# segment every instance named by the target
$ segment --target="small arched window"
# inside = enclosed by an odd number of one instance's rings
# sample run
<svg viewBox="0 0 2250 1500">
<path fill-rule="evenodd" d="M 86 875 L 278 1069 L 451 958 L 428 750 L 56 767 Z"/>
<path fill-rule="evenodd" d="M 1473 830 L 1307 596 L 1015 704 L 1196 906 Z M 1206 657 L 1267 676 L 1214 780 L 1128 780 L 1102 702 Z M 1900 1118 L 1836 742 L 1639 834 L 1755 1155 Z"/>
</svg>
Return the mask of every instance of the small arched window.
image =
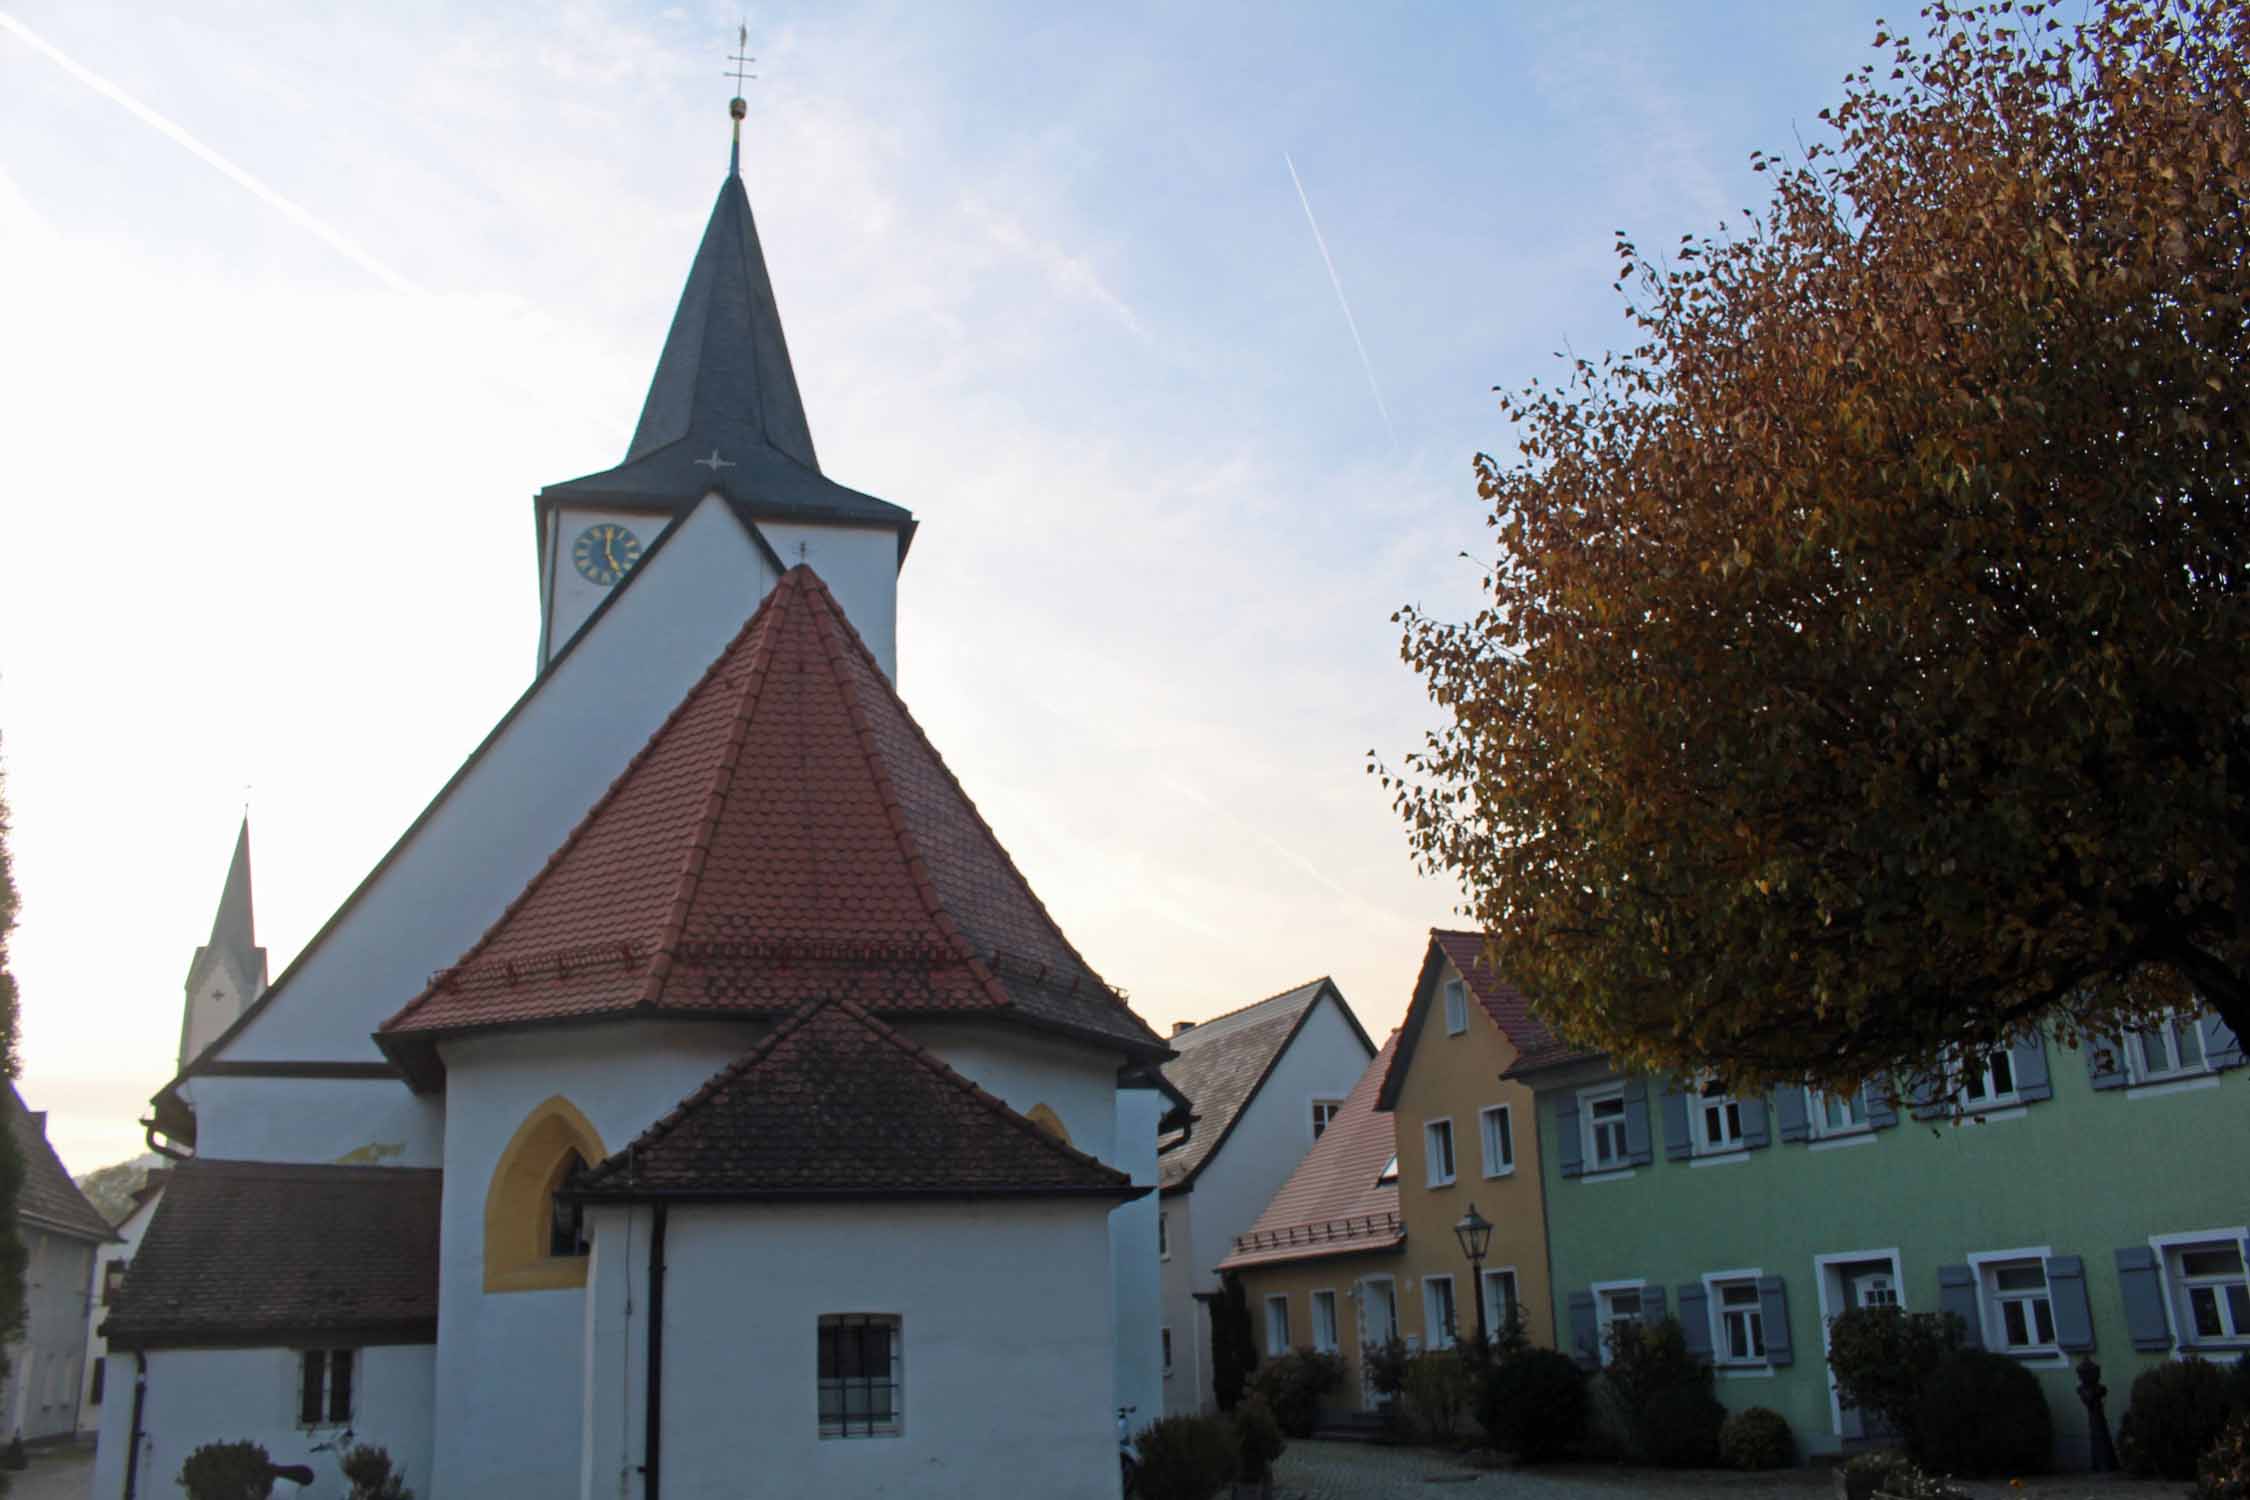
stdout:
<svg viewBox="0 0 2250 1500">
<path fill-rule="evenodd" d="M 533 1109 L 499 1154 L 487 1194 L 484 1229 L 485 1291 L 492 1292 L 551 1290 L 585 1286 L 589 1246 L 583 1208 L 560 1193 L 575 1175 L 606 1154 L 588 1119 L 568 1101 L 556 1095 Z"/>
<path fill-rule="evenodd" d="M 588 1255 L 590 1247 L 585 1234 L 583 1205 L 564 1196 L 564 1190 L 572 1186 L 588 1166 L 577 1150 L 567 1150 L 558 1164 L 548 1191 L 549 1229 L 548 1253 L 550 1257 L 574 1257 Z"/>
</svg>

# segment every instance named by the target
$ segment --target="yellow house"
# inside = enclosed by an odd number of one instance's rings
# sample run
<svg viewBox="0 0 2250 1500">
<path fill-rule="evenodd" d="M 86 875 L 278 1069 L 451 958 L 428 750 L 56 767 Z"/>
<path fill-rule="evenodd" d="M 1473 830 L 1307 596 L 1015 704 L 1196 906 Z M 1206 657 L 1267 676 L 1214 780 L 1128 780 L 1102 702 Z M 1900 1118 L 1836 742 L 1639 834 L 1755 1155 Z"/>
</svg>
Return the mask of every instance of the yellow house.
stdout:
<svg viewBox="0 0 2250 1500">
<path fill-rule="evenodd" d="M 1407 1014 L 1395 1041 L 1375 1105 L 1392 1119 L 1398 1196 L 1405 1240 L 1396 1264 L 1397 1317 L 1401 1333 L 1417 1348 L 1443 1348 L 1477 1328 L 1480 1297 L 1488 1328 L 1497 1334 L 1512 1303 L 1534 1344 L 1554 1344 L 1534 1096 L 1524 1084 L 1500 1080 L 1522 1053 L 1542 1051 L 1552 1043 L 1523 996 L 1489 963 L 1481 934 L 1433 929 Z M 1473 1206 L 1494 1227 L 1477 1288 L 1455 1228 Z"/>
</svg>

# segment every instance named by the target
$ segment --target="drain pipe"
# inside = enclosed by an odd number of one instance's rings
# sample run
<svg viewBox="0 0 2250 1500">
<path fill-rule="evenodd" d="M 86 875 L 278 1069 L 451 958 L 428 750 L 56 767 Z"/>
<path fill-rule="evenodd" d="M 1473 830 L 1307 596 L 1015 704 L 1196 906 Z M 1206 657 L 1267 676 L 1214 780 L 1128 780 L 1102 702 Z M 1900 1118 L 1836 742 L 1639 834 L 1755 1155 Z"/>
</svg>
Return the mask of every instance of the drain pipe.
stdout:
<svg viewBox="0 0 2250 1500">
<path fill-rule="evenodd" d="M 668 1204 L 659 1199 L 653 1206 L 648 1272 L 649 1276 L 644 1454 L 644 1500 L 660 1500 L 661 1428 L 665 1278 L 664 1250 L 666 1238 Z"/>
<path fill-rule="evenodd" d="M 147 1359 L 144 1351 L 135 1351 L 136 1370 L 130 1428 L 127 1463 L 122 1500 L 135 1500 L 142 1433 L 143 1412 L 147 1379 Z"/>
</svg>

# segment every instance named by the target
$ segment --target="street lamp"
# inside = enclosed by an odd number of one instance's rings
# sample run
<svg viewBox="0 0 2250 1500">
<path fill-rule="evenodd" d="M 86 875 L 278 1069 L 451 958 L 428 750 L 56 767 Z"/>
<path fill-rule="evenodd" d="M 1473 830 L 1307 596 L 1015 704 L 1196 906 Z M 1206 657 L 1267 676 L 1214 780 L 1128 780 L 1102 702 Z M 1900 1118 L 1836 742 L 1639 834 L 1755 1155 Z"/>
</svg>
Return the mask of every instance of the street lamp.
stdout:
<svg viewBox="0 0 2250 1500">
<path fill-rule="evenodd" d="M 1478 1339 L 1481 1351 L 1489 1353 L 1489 1335 L 1484 1294 L 1481 1279 L 1481 1263 L 1488 1252 L 1494 1226 L 1480 1215 L 1472 1202 L 1466 1214 L 1454 1227 L 1459 1244 L 1472 1269 L 1472 1288 L 1476 1303 Z"/>
</svg>

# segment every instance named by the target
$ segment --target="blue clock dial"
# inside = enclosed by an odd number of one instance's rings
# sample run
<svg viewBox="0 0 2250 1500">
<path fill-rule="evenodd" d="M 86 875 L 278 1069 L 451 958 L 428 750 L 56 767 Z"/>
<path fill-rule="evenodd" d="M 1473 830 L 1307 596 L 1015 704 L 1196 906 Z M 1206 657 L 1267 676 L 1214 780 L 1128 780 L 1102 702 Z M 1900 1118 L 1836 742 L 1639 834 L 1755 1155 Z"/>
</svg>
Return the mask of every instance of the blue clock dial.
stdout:
<svg viewBox="0 0 2250 1500">
<path fill-rule="evenodd" d="M 606 588 L 618 582 L 640 557 L 641 543 L 630 529 L 614 523 L 597 523 L 580 532 L 573 545 L 572 556 L 574 565 L 583 576 L 598 586 Z"/>
</svg>

